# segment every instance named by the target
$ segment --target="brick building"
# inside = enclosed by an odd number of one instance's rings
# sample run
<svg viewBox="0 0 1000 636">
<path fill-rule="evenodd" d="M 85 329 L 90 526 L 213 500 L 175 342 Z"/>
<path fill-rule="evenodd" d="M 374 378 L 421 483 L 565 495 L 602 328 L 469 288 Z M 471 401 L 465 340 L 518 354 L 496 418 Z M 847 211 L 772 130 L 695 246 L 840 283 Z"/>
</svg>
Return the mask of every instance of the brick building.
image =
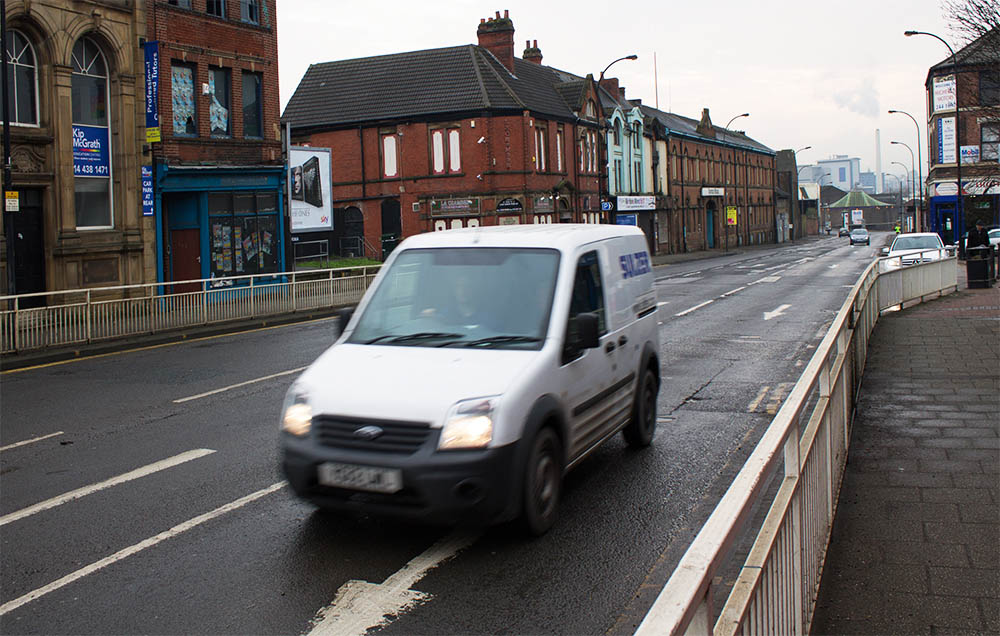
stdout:
<svg viewBox="0 0 1000 636">
<path fill-rule="evenodd" d="M 333 232 L 303 238 L 329 240 L 334 253 L 338 244 L 362 239 L 365 255 L 379 258 L 383 235 L 405 235 L 454 227 L 518 223 L 584 222 L 600 220 L 599 186 L 601 115 L 597 87 L 591 76 L 584 78 L 543 66 L 540 48 L 529 45 L 520 59 L 514 56 L 514 26 L 509 16 L 480 21 L 477 44 L 310 65 L 282 116 L 290 127 L 292 143 L 332 149 L 331 170 L 334 222 Z"/>
<path fill-rule="evenodd" d="M 159 140 L 148 116 L 144 159 L 152 164 L 154 181 L 152 215 L 155 220 L 155 250 L 146 251 L 147 260 L 160 282 L 284 271 L 284 204 L 282 194 L 284 175 L 279 115 L 276 14 L 275 0 L 158 0 L 148 3 L 146 59 L 155 57 L 158 67 L 158 95 L 149 96 L 158 106 Z"/>
<path fill-rule="evenodd" d="M 139 181 L 140 131 L 142 56 L 136 44 L 145 27 L 144 4 L 123 0 L 109 0 L 100 3 L 51 0 L 7 1 L 6 51 L 11 92 L 7 95 L 10 115 L 12 190 L 18 193 L 20 211 L 5 214 L 2 253 L 3 291 L 10 292 L 8 250 L 14 249 L 13 285 L 17 294 L 143 282 L 148 277 L 142 260 L 148 229 L 140 213 Z"/>
</svg>

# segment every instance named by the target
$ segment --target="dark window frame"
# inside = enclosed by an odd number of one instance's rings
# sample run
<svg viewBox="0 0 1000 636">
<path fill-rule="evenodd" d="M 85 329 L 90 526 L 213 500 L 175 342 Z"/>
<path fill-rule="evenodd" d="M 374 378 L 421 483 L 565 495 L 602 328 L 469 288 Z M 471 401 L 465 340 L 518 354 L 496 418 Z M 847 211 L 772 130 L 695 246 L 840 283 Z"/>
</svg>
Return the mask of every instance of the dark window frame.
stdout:
<svg viewBox="0 0 1000 636">
<path fill-rule="evenodd" d="M 39 127 L 38 78 L 38 59 L 30 39 L 23 33 L 15 29 L 8 29 L 6 59 L 8 63 L 8 87 L 0 87 L 0 97 L 6 90 L 10 95 L 9 107 L 10 111 L 10 125 Z M 27 102 L 24 109 L 30 111 L 31 120 L 22 119 L 21 107 L 22 97 L 20 89 L 25 87 L 24 82 L 29 83 Z M 30 63 L 24 60 L 26 55 L 30 57 Z M 16 50 L 17 45 L 21 45 L 20 51 Z M 12 55 L 12 49 L 17 55 Z"/>
<path fill-rule="evenodd" d="M 258 72 L 242 71 L 242 88 L 241 92 L 242 96 L 243 112 L 243 138 L 263 139 L 264 135 L 265 126 L 263 110 L 263 74 Z M 247 114 L 249 105 L 247 101 L 247 82 L 249 78 L 255 80 L 254 93 L 255 101 L 256 105 L 255 112 L 258 127 L 257 134 L 251 134 L 248 130 L 247 122 L 248 120 Z"/>
<path fill-rule="evenodd" d="M 260 0 L 240 0 L 240 18 L 243 22 L 256 25 L 260 24 Z"/>
<path fill-rule="evenodd" d="M 979 75 L 979 103 L 984 106 L 1000 104 L 1000 72 L 986 70 L 988 71 L 981 71 Z"/>
<path fill-rule="evenodd" d="M 980 132 L 980 161 L 996 161 L 1000 160 L 1000 121 L 995 122 L 985 122 L 981 125 Z M 992 139 L 987 139 L 987 132 L 992 131 Z"/>
<path fill-rule="evenodd" d="M 226 15 L 225 8 L 226 3 L 225 0 L 206 0 L 206 14 L 225 19 Z"/>
</svg>

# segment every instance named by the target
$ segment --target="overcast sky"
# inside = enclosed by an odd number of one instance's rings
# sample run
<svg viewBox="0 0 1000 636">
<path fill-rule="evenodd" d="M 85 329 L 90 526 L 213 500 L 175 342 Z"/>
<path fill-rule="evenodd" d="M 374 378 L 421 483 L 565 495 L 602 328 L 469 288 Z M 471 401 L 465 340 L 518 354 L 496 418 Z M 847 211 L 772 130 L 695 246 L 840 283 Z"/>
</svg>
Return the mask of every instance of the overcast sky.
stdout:
<svg viewBox="0 0 1000 636">
<path fill-rule="evenodd" d="M 889 108 L 908 112 L 920 123 L 922 155 L 927 160 L 924 80 L 929 67 L 949 56 L 946 47 L 931 36 L 903 37 L 907 29 L 936 33 L 958 49 L 962 44 L 949 29 L 938 0 L 843 0 L 839 2 L 808 2 L 801 0 L 711 0 L 689 3 L 637 0 L 626 2 L 584 0 L 574 3 L 508 0 L 491 4 L 464 0 L 383 1 L 277 0 L 280 96 L 282 110 L 310 64 L 315 63 L 474 43 L 480 19 L 508 9 L 515 28 L 515 55 L 520 58 L 526 40 L 537 40 L 545 64 L 577 74 L 597 76 L 613 59 L 635 52 L 639 60 L 618 62 L 606 75 L 619 77 L 628 98 L 697 120 L 703 108 L 709 107 L 713 123 L 723 127 L 734 115 L 750 112 L 732 125 L 773 150 L 813 147 L 796 155 L 800 166 L 841 154 L 860 158 L 862 170 L 876 171 L 876 128 L 881 130 L 883 171 L 903 175 L 903 169 L 890 162 L 912 163 L 907 149 L 889 141 L 903 141 L 917 154 L 917 132 L 912 121 L 903 115 L 886 113 Z"/>
</svg>

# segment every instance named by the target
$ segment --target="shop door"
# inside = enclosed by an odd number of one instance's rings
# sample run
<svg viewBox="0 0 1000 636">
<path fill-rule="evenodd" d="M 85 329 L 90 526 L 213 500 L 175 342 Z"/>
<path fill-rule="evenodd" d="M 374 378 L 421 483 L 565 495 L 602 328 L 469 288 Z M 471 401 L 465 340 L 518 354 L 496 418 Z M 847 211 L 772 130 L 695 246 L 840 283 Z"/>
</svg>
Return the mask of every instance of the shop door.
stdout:
<svg viewBox="0 0 1000 636">
<path fill-rule="evenodd" d="M 176 281 L 198 279 L 202 278 L 200 258 L 200 234 L 198 229 L 184 229 L 170 231 L 171 243 L 171 279 Z M 173 286 L 173 293 L 183 293 L 201 290 L 201 285 L 197 283 Z"/>
<path fill-rule="evenodd" d="M 714 218 L 715 216 L 713 207 L 706 210 L 706 227 L 707 247 L 711 249 L 715 248 L 715 229 Z"/>
<path fill-rule="evenodd" d="M 18 295 L 45 291 L 43 215 L 41 191 L 36 189 L 20 190 L 20 212 L 13 213 L 14 265 L 15 290 Z M 19 308 L 44 306 L 45 302 L 44 296 L 19 301 Z"/>
<path fill-rule="evenodd" d="M 954 244 L 958 241 L 958 230 L 955 223 L 955 214 L 953 208 L 942 209 L 941 218 L 941 224 L 940 233 L 946 246 Z"/>
</svg>

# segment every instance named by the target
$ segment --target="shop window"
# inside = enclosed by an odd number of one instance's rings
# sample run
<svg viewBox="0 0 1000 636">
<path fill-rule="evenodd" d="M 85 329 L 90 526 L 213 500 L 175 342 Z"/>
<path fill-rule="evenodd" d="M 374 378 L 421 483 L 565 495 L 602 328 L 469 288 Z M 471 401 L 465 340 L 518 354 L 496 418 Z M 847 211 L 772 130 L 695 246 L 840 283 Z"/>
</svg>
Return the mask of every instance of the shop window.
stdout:
<svg viewBox="0 0 1000 636">
<path fill-rule="evenodd" d="M 242 92 L 244 137 L 251 138 L 263 138 L 263 133 L 262 94 L 261 96 L 262 78 L 261 73 L 247 72 L 242 72 Z"/>
<path fill-rule="evenodd" d="M 112 173 L 108 104 L 109 100 L 107 70 L 103 55 L 95 43 L 86 38 L 77 41 L 72 52 L 73 73 L 71 81 L 74 184 L 74 201 L 77 228 L 93 229 L 108 228 L 113 226 L 111 192 L 110 185 Z"/>
<path fill-rule="evenodd" d="M 208 193 L 208 202 L 210 245 L 210 273 L 213 278 L 247 275 L 277 273 L 279 261 L 277 195 L 272 192 L 225 191 Z"/>
<path fill-rule="evenodd" d="M 996 161 L 1000 160 L 1000 122 L 996 123 L 984 123 L 981 127 L 981 140 L 980 161 Z"/>
<path fill-rule="evenodd" d="M 210 67 L 209 72 L 209 88 L 212 100 L 209 108 L 210 118 L 211 135 L 218 137 L 230 137 L 230 69 Z"/>
<path fill-rule="evenodd" d="M 192 137 L 197 135 L 197 112 L 195 94 L 195 70 L 193 66 L 174 62 L 171 69 L 171 99 L 173 115 L 173 131 L 175 135 Z"/>
<path fill-rule="evenodd" d="M 18 31 L 8 30 L 6 34 L 6 57 L 8 64 L 7 87 L 0 86 L 0 100 L 5 92 L 9 95 L 10 122 L 13 124 L 38 125 L 36 60 L 32 46 L 25 36 Z"/>
</svg>

